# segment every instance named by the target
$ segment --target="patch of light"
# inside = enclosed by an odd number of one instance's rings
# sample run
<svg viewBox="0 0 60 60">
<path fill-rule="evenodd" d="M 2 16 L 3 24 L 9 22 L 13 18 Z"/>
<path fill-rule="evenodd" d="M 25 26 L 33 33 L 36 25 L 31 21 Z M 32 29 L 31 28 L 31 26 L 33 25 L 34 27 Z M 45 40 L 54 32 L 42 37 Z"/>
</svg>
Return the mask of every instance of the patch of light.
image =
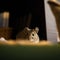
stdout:
<svg viewBox="0 0 60 60">
<path fill-rule="evenodd" d="M 3 18 L 6 19 L 10 18 L 9 17 L 9 12 L 4 12 L 3 14 Z"/>
<path fill-rule="evenodd" d="M 33 42 L 26 40 L 27 41 L 21 40 L 16 42 L 18 42 L 18 44 L 23 45 L 34 45 L 38 46 L 45 45 L 53 45 L 53 43 L 49 41 L 41 41 L 38 43 Z"/>
<path fill-rule="evenodd" d="M 21 45 L 34 46 L 45 46 L 45 45 L 49 46 L 53 45 L 53 43 L 49 41 L 41 41 L 38 43 L 32 42 L 28 40 L 20 40 L 16 41 L 10 40 L 6 42 L 1 41 L 3 42 L 0 41 L 0 44 L 4 44 L 11 45 L 18 45 L 16 44 Z"/>
</svg>

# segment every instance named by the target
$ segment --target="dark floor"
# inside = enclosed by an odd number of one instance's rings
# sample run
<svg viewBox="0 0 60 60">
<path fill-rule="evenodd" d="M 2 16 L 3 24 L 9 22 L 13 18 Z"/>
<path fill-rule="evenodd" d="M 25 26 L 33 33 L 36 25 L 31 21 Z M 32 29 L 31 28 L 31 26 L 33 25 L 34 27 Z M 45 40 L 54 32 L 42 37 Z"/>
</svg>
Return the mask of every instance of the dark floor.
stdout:
<svg viewBox="0 0 60 60">
<path fill-rule="evenodd" d="M 3 60 L 10 60 L 8 59 L 13 60 L 30 60 L 28 59 L 33 60 L 54 60 L 52 59 L 56 60 L 59 60 L 60 58 L 60 45 L 46 46 L 26 46 L 16 45 L 10 46 L 12 45 L 0 45 L 0 59 Z"/>
</svg>

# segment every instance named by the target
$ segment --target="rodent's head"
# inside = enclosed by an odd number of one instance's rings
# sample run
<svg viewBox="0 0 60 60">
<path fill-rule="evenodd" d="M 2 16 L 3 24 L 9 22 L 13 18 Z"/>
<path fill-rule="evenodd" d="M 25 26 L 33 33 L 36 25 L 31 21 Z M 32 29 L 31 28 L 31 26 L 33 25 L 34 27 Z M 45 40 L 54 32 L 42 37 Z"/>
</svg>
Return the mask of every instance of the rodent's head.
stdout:
<svg viewBox="0 0 60 60">
<path fill-rule="evenodd" d="M 38 32 L 39 32 L 39 28 L 37 27 L 34 29 L 29 29 L 27 26 L 26 28 L 28 32 L 29 40 L 31 41 L 35 41 L 33 42 L 37 41 L 38 43 L 39 39 Z"/>
</svg>

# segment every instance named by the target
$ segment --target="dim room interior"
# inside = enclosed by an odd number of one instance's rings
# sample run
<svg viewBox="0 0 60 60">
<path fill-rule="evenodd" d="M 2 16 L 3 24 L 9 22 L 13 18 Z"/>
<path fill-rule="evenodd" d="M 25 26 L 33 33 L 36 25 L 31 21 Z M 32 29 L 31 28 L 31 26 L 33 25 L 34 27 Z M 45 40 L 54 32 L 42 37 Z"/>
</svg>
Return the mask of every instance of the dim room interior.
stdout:
<svg viewBox="0 0 60 60">
<path fill-rule="evenodd" d="M 60 58 L 60 38 L 59 40 L 60 34 L 60 0 L 19 0 L 21 1 L 15 0 L 17 1 L 13 0 L 15 1 L 10 0 L 8 1 L 4 0 L 4 3 L 3 0 L 1 0 L 0 3 L 0 60 L 10 60 L 8 59 L 13 60 L 30 60 L 28 59 L 33 60 L 31 59 L 36 60 L 50 60 L 48 59 L 53 60 L 51 59 L 59 60 Z"/>
<path fill-rule="evenodd" d="M 49 0 L 39 1 L 39 0 L 34 2 L 31 0 L 32 1 L 28 0 L 30 1 L 25 1 L 25 3 L 22 1 L 19 1 L 22 2 L 19 4 L 16 3 L 20 2 L 18 1 L 15 3 L 13 2 L 10 6 L 10 3 L 11 1 L 5 4 L 6 5 L 1 5 L 0 14 L 0 28 L 1 26 L 0 31 L 0 37 L 2 37 L 6 39 L 7 40 L 11 40 L 9 39 L 16 40 L 16 37 L 20 31 L 21 33 L 22 29 L 23 31 L 25 27 L 27 27 L 31 29 L 31 30 L 34 29 L 36 28 L 34 27 L 38 27 L 39 29 L 38 35 L 39 37 L 40 42 L 41 41 L 45 40 L 43 41 L 50 41 L 56 43 L 58 39 L 58 34 L 56 24 L 55 17 L 52 11 L 51 12 L 51 8 L 48 2 L 47 4 L 47 1 Z M 54 1 L 56 0 L 51 0 Z"/>
</svg>

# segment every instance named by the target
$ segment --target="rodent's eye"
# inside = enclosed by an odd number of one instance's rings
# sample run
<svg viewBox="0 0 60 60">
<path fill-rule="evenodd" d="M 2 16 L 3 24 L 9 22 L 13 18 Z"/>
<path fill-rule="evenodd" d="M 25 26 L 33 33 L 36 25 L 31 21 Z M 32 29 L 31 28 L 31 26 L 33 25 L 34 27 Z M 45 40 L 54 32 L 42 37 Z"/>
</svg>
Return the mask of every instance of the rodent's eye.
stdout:
<svg viewBox="0 0 60 60">
<path fill-rule="evenodd" d="M 31 35 L 34 36 L 34 34 Z"/>
</svg>

